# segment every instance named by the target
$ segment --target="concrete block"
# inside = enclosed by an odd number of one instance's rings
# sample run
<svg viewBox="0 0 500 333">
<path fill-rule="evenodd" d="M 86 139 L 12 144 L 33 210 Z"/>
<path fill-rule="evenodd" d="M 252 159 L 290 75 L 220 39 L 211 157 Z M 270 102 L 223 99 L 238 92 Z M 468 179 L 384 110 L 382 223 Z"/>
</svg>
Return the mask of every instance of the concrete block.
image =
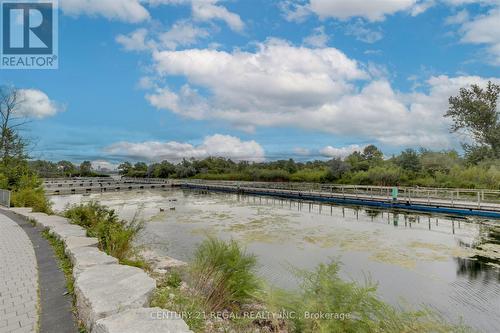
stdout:
<svg viewBox="0 0 500 333">
<path fill-rule="evenodd" d="M 139 333 L 143 332 L 148 333 L 192 333 L 192 332 L 182 318 L 176 313 L 158 308 L 142 308 L 127 310 L 103 319 L 98 320 L 91 333 Z"/>
<path fill-rule="evenodd" d="M 69 220 L 63 217 L 57 216 L 38 216 L 34 217 L 31 217 L 31 219 L 35 220 L 38 225 L 40 225 L 46 229 L 52 229 L 55 227 L 66 225 L 70 225 Z"/>
<path fill-rule="evenodd" d="M 10 210 L 20 215 L 21 215 L 33 212 L 31 207 L 12 207 L 14 208 L 10 208 Z"/>
<path fill-rule="evenodd" d="M 49 233 L 53 235 L 59 239 L 64 241 L 69 237 L 86 237 L 86 230 L 80 226 L 68 224 L 69 225 L 63 224 L 58 224 L 51 227 L 49 227 Z"/>
<path fill-rule="evenodd" d="M 70 236 L 65 239 L 66 254 L 70 255 L 68 251 L 81 247 L 97 247 L 98 245 L 98 239 L 93 237 L 80 237 Z"/>
<path fill-rule="evenodd" d="M 96 321 L 128 309 L 137 308 L 141 308 L 147 306 L 150 298 L 156 286 L 155 280 L 151 278 L 141 269 L 134 267 L 122 265 L 110 264 L 112 265 L 99 265 L 87 268 L 79 274 L 75 280 L 75 291 L 77 307 L 80 319 L 82 320 L 89 331 L 91 331 Z"/>
<path fill-rule="evenodd" d="M 73 265 L 73 276 L 76 278 L 81 272 L 90 267 L 98 265 L 105 265 L 118 264 L 118 259 L 108 255 L 95 247 L 79 247 L 68 251 L 68 256 Z"/>
</svg>

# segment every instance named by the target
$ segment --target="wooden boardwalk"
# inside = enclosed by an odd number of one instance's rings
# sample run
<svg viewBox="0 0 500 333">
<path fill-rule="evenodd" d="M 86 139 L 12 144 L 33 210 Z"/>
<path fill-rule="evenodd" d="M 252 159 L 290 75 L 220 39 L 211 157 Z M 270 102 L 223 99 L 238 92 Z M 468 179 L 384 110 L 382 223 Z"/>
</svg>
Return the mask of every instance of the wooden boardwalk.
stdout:
<svg viewBox="0 0 500 333">
<path fill-rule="evenodd" d="M 363 205 L 383 208 L 412 210 L 426 212 L 434 212 L 455 215 L 467 215 L 500 218 L 500 191 L 488 190 L 398 187 L 397 199 L 393 195 L 393 188 L 380 186 L 361 186 L 302 183 L 231 182 L 188 180 L 144 179 L 126 178 L 122 179 L 102 178 L 69 179 L 46 180 L 44 186 L 47 195 L 62 195 L 88 193 L 97 193 L 132 190 L 157 189 L 165 189 L 173 187 L 179 187 L 190 189 L 236 193 L 252 195 L 264 195 L 296 200 L 312 201 L 335 204 Z"/>
</svg>

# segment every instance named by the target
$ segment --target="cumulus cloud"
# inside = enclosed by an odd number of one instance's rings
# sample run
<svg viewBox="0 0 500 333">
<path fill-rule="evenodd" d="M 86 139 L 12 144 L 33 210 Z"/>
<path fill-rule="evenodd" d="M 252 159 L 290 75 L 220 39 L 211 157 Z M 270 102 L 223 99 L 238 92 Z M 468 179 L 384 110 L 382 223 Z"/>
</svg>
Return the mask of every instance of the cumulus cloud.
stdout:
<svg viewBox="0 0 500 333">
<path fill-rule="evenodd" d="M 118 142 L 104 149 L 109 154 L 127 158 L 144 159 L 152 161 L 159 161 L 163 160 L 176 161 L 182 160 L 182 158 L 191 158 L 202 159 L 210 156 L 225 157 L 235 160 L 246 160 L 258 162 L 263 161 L 265 157 L 264 149 L 255 141 L 243 141 L 236 137 L 227 135 L 215 134 L 216 135 L 206 137 L 201 145 L 196 145 L 173 141 L 168 142 L 152 141 L 148 141 L 139 143 L 123 142 Z"/>
<path fill-rule="evenodd" d="M 128 34 L 121 34 L 116 37 L 116 42 L 122 45 L 126 51 L 150 51 L 167 49 L 174 50 L 181 46 L 189 46 L 195 44 L 201 39 L 209 37 L 209 30 L 197 26 L 187 20 L 181 20 L 176 22 L 166 31 L 160 32 L 155 30 L 149 31 L 143 27 Z"/>
<path fill-rule="evenodd" d="M 192 9 L 193 17 L 198 20 L 205 21 L 209 21 L 214 19 L 218 19 L 223 21 L 232 29 L 236 31 L 242 31 L 245 25 L 238 14 L 233 13 L 229 11 L 224 7 L 217 4 L 220 1 L 216 0 L 192 0 Z"/>
<path fill-rule="evenodd" d="M 325 28 L 322 26 L 314 29 L 313 33 L 305 38 L 303 39 L 304 44 L 314 47 L 322 48 L 326 47 L 327 44 L 329 40 L 329 36 L 325 33 Z"/>
<path fill-rule="evenodd" d="M 59 2 L 62 10 L 66 15 L 75 16 L 83 15 L 96 16 L 101 16 L 112 20 L 116 20 L 133 23 L 141 22 L 149 19 L 150 17 L 149 13 L 146 8 L 142 5 L 140 0 L 64 0 Z"/>
<path fill-rule="evenodd" d="M 463 23 L 462 28 L 463 36 L 461 40 L 463 43 L 484 44 L 488 46 L 488 50 L 493 59 L 491 61 L 497 65 L 500 65 L 500 34 L 498 33 L 500 30 L 500 3 L 499 6 L 492 9 L 485 15 L 481 15 Z"/>
<path fill-rule="evenodd" d="M 233 31 L 242 31 L 246 26 L 239 15 L 230 11 L 225 7 L 219 4 L 220 0 L 148 0 L 149 4 L 153 6 L 164 5 L 190 5 L 192 13 L 194 19 L 200 21 L 206 21 L 219 20 L 224 21 Z"/>
<path fill-rule="evenodd" d="M 343 159 L 351 154 L 356 151 L 357 151 L 361 152 L 364 148 L 364 146 L 359 146 L 361 145 L 353 144 L 355 145 L 351 145 L 343 147 L 337 147 L 329 146 L 325 147 L 320 150 L 320 154 L 325 157 L 338 158 L 336 157 L 341 158 Z"/>
<path fill-rule="evenodd" d="M 282 41 L 271 40 L 260 45 L 255 53 L 239 51 L 228 52 L 206 49 L 194 49 L 179 51 L 153 52 L 153 58 L 157 72 L 161 75 L 181 75 L 187 77 L 191 85 L 196 85 L 210 89 L 215 96 L 214 101 L 218 104 L 239 110 L 267 110 L 278 105 L 288 109 L 311 106 L 347 92 L 353 88 L 346 81 L 365 78 L 367 74 L 360 69 L 356 61 L 351 60 L 342 52 L 334 48 L 313 49 L 302 47 L 294 47 Z"/>
<path fill-rule="evenodd" d="M 166 51 L 153 53 L 154 68 L 159 76 L 182 76 L 189 82 L 177 91 L 164 87 L 156 88 L 147 95 L 148 101 L 157 108 L 169 110 L 186 117 L 197 119 L 214 119 L 230 123 L 236 128 L 250 132 L 259 127 L 290 127 L 323 132 L 346 137 L 354 135 L 365 141 L 372 141 L 394 146 L 422 146 L 439 149 L 456 143 L 449 133 L 449 120 L 444 118 L 449 96 L 457 94 L 459 89 L 472 83 L 486 84 L 487 78 L 464 76 L 451 77 L 445 76 L 431 77 L 421 85 L 419 92 L 403 93 L 395 90 L 380 71 L 371 69 L 369 65 L 361 65 L 335 48 L 312 48 L 294 46 L 279 40 L 270 40 L 259 45 L 254 52 L 236 50 L 229 52 L 206 49 L 192 49 L 180 51 Z"/>
<path fill-rule="evenodd" d="M 371 29 L 367 27 L 362 20 L 358 20 L 353 23 L 348 25 L 346 29 L 346 34 L 354 37 L 358 40 L 362 41 L 366 43 L 375 43 L 383 38 L 383 33 L 379 30 Z"/>
<path fill-rule="evenodd" d="M 118 168 L 118 164 L 115 164 L 108 161 L 102 160 L 96 160 L 91 162 L 93 170 L 103 170 L 116 171 Z"/>
<path fill-rule="evenodd" d="M 148 33 L 147 29 L 142 28 L 134 31 L 127 35 L 120 34 L 116 37 L 116 41 L 123 46 L 124 49 L 128 51 L 142 51 L 147 50 L 152 46 L 151 42 L 146 41 Z"/>
<path fill-rule="evenodd" d="M 19 89 L 19 99 L 21 102 L 15 112 L 17 116 L 29 118 L 36 118 L 40 119 L 53 116 L 58 112 L 62 111 L 63 107 L 50 99 L 45 93 L 39 90 L 33 89 Z"/>
<path fill-rule="evenodd" d="M 209 32 L 205 29 L 198 27 L 187 21 L 181 21 L 174 23 L 170 30 L 159 35 L 159 39 L 162 45 L 168 49 L 175 49 L 179 46 L 188 46 L 196 43 L 200 39 L 205 38 L 209 36 Z"/>
<path fill-rule="evenodd" d="M 379 21 L 383 21 L 387 15 L 390 15 L 400 11 L 406 11 L 410 10 L 417 4 L 418 0 L 372 0 L 368 1 L 364 0 L 310 0 L 306 3 L 288 0 L 283 2 L 281 6 L 285 13 L 285 16 L 290 20 L 302 20 L 309 13 L 314 13 L 322 19 L 329 18 L 334 18 L 343 20 L 355 17 L 360 17 L 372 22 Z"/>
</svg>

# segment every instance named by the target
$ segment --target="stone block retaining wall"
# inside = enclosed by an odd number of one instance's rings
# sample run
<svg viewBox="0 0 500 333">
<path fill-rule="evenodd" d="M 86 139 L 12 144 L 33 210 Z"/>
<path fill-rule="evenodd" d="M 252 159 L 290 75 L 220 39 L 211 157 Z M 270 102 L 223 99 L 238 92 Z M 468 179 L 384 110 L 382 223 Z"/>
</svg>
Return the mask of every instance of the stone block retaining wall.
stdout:
<svg viewBox="0 0 500 333">
<path fill-rule="evenodd" d="M 32 213 L 30 208 L 11 208 L 12 211 L 32 221 L 46 229 L 54 236 L 64 243 L 66 253 L 73 265 L 74 286 L 78 316 L 90 333 L 192 333 L 185 322 L 176 313 L 156 308 L 149 308 L 149 301 L 156 287 L 156 282 L 141 269 L 119 264 L 117 259 L 108 255 L 97 248 L 98 243 L 97 239 L 86 237 L 86 230 L 79 226 L 71 224 L 68 219 L 58 216 L 52 216 L 42 213 Z"/>
</svg>

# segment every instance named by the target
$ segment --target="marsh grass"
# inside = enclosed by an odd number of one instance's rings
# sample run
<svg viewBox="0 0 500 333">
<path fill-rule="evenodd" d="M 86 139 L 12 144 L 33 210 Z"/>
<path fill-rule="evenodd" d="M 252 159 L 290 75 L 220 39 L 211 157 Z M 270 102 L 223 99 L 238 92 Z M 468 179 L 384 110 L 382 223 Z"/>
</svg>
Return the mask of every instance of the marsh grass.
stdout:
<svg viewBox="0 0 500 333">
<path fill-rule="evenodd" d="M 209 237 L 198 246 L 191 264 L 185 271 L 172 271 L 164 277 L 153 297 L 151 305 L 186 314 L 192 314 L 184 318 L 191 329 L 196 332 L 226 332 L 337 333 L 379 332 L 390 333 L 413 332 L 430 332 L 439 333 L 472 332 L 470 328 L 460 324 L 456 325 L 449 323 L 434 312 L 426 308 L 413 309 L 408 306 L 391 306 L 380 299 L 377 294 L 377 286 L 368 279 L 362 284 L 352 281 L 342 280 L 339 276 L 340 264 L 336 261 L 319 265 L 314 271 L 295 270 L 291 273 L 296 275 L 302 282 L 299 289 L 295 291 L 272 289 L 261 282 L 255 273 L 257 262 L 255 256 L 247 253 L 234 241 L 225 241 Z M 194 314 L 220 313 L 237 314 L 224 320 L 215 320 Z M 247 311 L 277 315 L 264 318 L 242 318 L 241 314 Z M 329 318 L 314 316 L 321 313 L 330 314 Z M 285 316 L 293 312 L 294 316 Z M 190 287 L 182 282 L 187 281 Z"/>
<path fill-rule="evenodd" d="M 146 269 L 148 268 L 146 263 L 137 255 L 136 250 L 133 244 L 134 239 L 143 228 L 143 224 L 136 221 L 136 218 L 131 222 L 120 220 L 115 211 L 93 201 L 89 203 L 70 206 L 65 211 L 64 216 L 70 219 L 71 223 L 79 225 L 86 229 L 88 236 L 97 238 L 99 242 L 99 248 L 108 254 L 118 259 L 121 263 Z"/>
<path fill-rule="evenodd" d="M 380 300 L 376 294 L 377 285 L 367 280 L 363 286 L 355 282 L 349 282 L 342 280 L 339 276 L 339 263 L 334 261 L 329 264 L 321 264 L 313 272 L 303 271 L 297 271 L 298 276 L 303 280 L 299 292 L 290 292 L 281 290 L 273 291 L 268 294 L 267 306 L 272 310 L 285 309 L 290 312 L 294 312 L 298 315 L 288 321 L 288 328 L 290 332 L 332 332 L 385 332 L 389 333 L 412 332 L 436 332 L 440 333 L 471 332 L 471 329 L 463 325 L 456 325 L 450 324 L 434 312 L 426 308 L 412 310 L 407 307 L 396 308 Z M 307 317 L 305 314 L 334 313 L 333 319 L 324 319 Z"/>
<path fill-rule="evenodd" d="M 212 311 L 218 311 L 227 310 L 238 311 L 242 305 L 250 302 L 255 301 L 258 293 L 261 289 L 261 280 L 256 276 L 257 259 L 255 255 L 246 253 L 245 251 L 236 241 L 232 240 L 227 242 L 213 237 L 209 237 L 200 244 L 195 252 L 193 261 L 191 266 L 190 275 L 192 286 L 205 300 L 206 308 Z"/>
</svg>

